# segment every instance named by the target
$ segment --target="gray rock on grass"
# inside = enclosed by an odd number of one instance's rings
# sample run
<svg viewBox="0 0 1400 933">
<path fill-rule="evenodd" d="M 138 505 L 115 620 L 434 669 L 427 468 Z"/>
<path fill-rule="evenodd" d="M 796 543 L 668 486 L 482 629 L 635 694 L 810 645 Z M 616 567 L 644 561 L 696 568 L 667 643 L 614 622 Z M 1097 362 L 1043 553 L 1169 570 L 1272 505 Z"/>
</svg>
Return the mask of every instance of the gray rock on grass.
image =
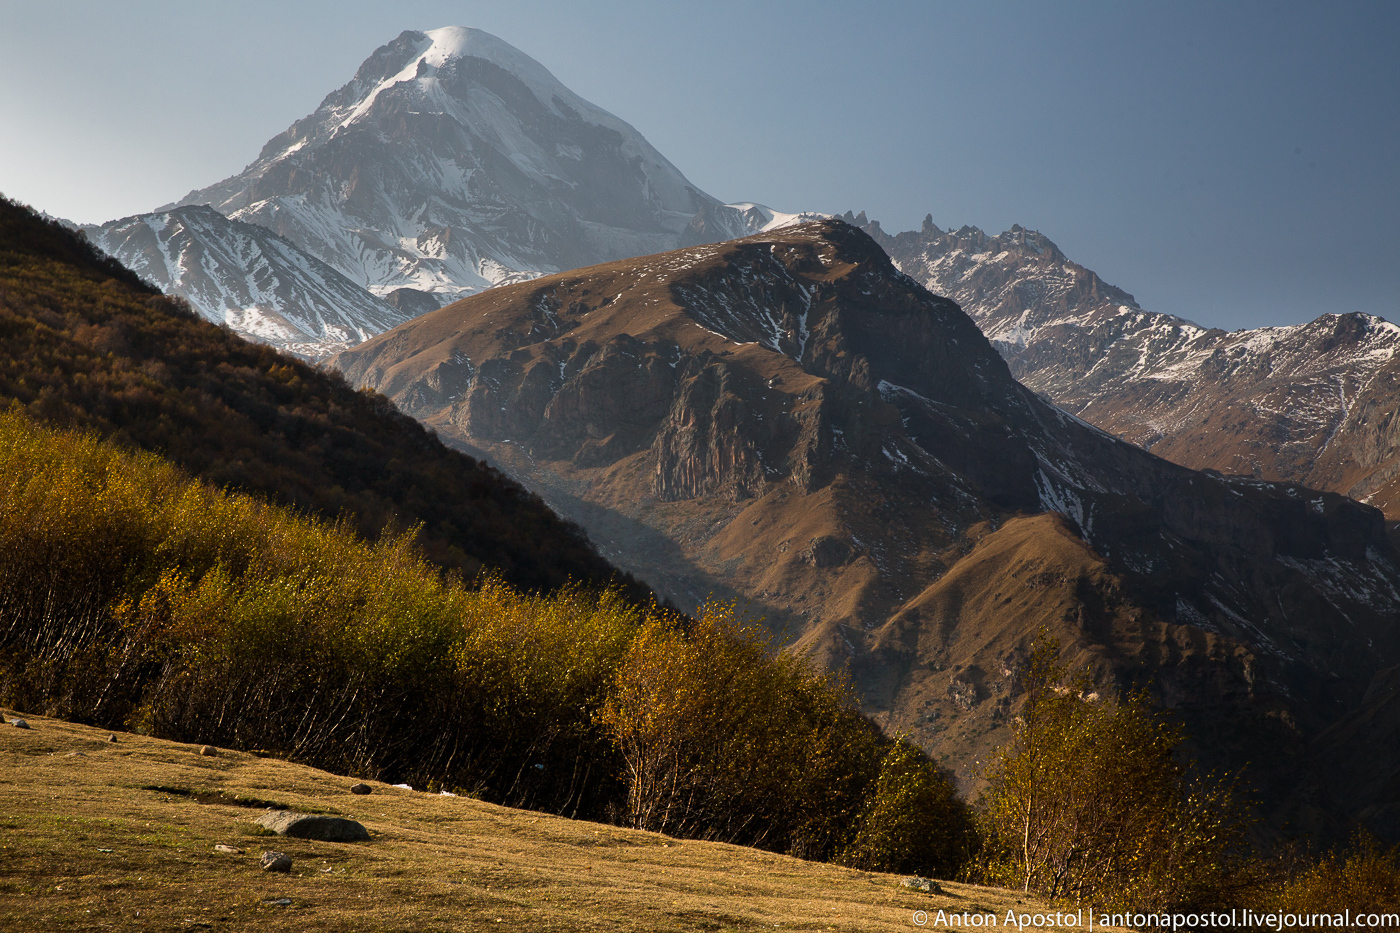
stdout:
<svg viewBox="0 0 1400 933">
<path fill-rule="evenodd" d="M 908 877 L 901 880 L 901 886 L 918 891 L 935 894 L 939 894 L 944 893 L 942 889 L 936 882 L 931 879 L 919 877 Z"/>
<path fill-rule="evenodd" d="M 20 729 L 31 729 L 30 725 L 23 718 L 17 718 L 11 721 L 11 725 Z"/>
<path fill-rule="evenodd" d="M 284 853 L 272 851 L 265 851 L 260 860 L 261 866 L 264 871 L 285 873 L 290 872 L 294 861 Z"/>
<path fill-rule="evenodd" d="M 357 821 L 343 818 L 303 814 L 292 811 L 270 811 L 257 820 L 258 824 L 281 835 L 324 841 L 344 842 L 367 841 L 370 837 L 366 828 Z"/>
<path fill-rule="evenodd" d="M 350 788 L 350 793 L 357 795 L 367 795 L 372 793 L 372 787 L 364 782 L 353 784 Z"/>
</svg>

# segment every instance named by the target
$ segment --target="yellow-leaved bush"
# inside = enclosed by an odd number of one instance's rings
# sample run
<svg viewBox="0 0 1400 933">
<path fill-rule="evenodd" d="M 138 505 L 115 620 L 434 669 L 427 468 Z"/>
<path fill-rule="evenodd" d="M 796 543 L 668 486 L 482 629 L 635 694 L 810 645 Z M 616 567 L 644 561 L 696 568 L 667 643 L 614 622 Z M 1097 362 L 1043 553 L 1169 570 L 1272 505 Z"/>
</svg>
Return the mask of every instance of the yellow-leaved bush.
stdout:
<svg viewBox="0 0 1400 933">
<path fill-rule="evenodd" d="M 1246 823 L 1230 782 L 1197 773 L 1177 756 L 1183 735 L 1139 690 L 1116 700 L 1099 694 L 1086 672 L 1071 677 L 1058 662 L 1058 643 L 1042 637 L 1020 674 L 1027 695 L 1011 741 L 987 771 L 989 786 L 980 802 L 979 816 L 985 844 L 977 865 L 980 880 L 1060 899 L 1086 902 L 1108 909 L 1147 910 L 1218 906 L 1230 902 L 1243 875 L 1233 870 L 1247 858 Z"/>
</svg>

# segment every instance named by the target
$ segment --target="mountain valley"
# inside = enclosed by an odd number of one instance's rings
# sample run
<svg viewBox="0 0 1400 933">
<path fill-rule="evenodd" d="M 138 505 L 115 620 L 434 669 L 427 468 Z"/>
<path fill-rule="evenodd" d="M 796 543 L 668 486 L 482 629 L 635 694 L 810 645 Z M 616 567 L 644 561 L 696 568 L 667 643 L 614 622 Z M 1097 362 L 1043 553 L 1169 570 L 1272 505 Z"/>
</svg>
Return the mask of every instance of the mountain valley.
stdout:
<svg viewBox="0 0 1400 933">
<path fill-rule="evenodd" d="M 1216 767 L 1244 766 L 1276 819 L 1312 826 L 1327 812 L 1360 810 L 1362 801 L 1319 799 L 1306 765 L 1308 743 L 1357 708 L 1375 674 L 1400 661 L 1400 565 L 1377 510 L 1298 486 L 1193 472 L 1155 457 L 1049 405 L 1013 380 L 1005 362 L 967 316 L 897 271 L 872 239 L 840 221 L 825 220 L 733 241 L 596 266 L 491 290 L 411 321 L 331 360 L 353 382 L 379 390 L 452 442 L 497 464 L 586 528 L 607 556 L 686 608 L 710 596 L 739 601 L 824 668 L 850 668 L 868 711 L 889 731 L 906 730 L 974 788 L 986 753 L 1004 737 L 1015 705 L 1018 654 L 1042 626 L 1109 683 L 1146 685 L 1187 722 L 1204 761 Z M 1388 796 L 1365 805 L 1394 808 Z"/>
</svg>

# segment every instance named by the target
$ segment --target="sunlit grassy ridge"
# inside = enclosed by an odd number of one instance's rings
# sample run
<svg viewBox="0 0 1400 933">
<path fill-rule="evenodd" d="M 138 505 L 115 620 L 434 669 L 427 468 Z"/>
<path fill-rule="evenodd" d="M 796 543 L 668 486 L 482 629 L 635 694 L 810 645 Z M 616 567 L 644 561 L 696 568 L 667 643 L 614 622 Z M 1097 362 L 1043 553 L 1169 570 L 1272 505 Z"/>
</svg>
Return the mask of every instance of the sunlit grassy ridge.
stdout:
<svg viewBox="0 0 1400 933">
<path fill-rule="evenodd" d="M 971 844 L 966 817 L 943 776 L 920 752 L 884 737 L 859 714 L 848 691 L 789 658 L 776 657 L 724 607 L 710 607 L 695 620 L 630 602 L 617 591 L 568 586 L 547 595 L 524 594 L 495 579 L 469 586 L 424 560 L 408 534 L 367 543 L 345 526 L 327 524 L 247 496 L 205 487 L 154 455 L 127 452 L 85 433 L 44 429 L 17 409 L 0 416 L 0 702 L 84 722 L 131 726 L 156 736 L 271 752 L 339 772 L 467 792 L 510 805 L 610 819 L 690 837 L 716 838 L 872 867 L 955 871 Z M 903 802 L 938 801 L 915 826 L 885 817 Z"/>
</svg>

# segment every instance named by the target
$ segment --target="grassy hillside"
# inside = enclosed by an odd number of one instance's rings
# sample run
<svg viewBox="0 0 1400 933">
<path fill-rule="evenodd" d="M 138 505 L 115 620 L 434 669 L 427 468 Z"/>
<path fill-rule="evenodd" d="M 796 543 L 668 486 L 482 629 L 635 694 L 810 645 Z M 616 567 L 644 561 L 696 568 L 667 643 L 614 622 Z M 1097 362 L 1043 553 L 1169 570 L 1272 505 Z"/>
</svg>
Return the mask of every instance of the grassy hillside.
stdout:
<svg viewBox="0 0 1400 933">
<path fill-rule="evenodd" d="M 496 471 L 451 450 L 376 394 L 354 391 L 341 379 L 201 320 L 178 301 L 165 298 L 116 263 L 99 255 L 82 237 L 0 197 L 0 408 L 13 403 L 49 425 L 90 428 L 127 446 L 156 451 L 214 485 L 243 490 L 330 519 L 347 515 L 353 528 L 369 537 L 421 523 L 420 546 L 435 563 L 473 575 L 484 567 L 498 569 L 513 585 L 548 589 L 572 580 L 623 581 L 639 599 L 647 599 L 645 588 L 620 576 L 594 551 L 578 528 L 557 518 L 541 501 Z"/>
<path fill-rule="evenodd" d="M 172 929 L 326 931 L 530 931 L 911 930 L 914 911 L 961 911 L 1030 912 L 1047 909 L 1041 901 L 1019 893 L 944 882 L 944 894 L 924 894 L 900 887 L 899 877 L 825 865 L 721 843 L 692 841 L 376 784 L 370 797 L 349 795 L 350 779 L 278 760 L 224 750 L 216 757 L 201 757 L 196 747 L 123 733 L 111 744 L 106 731 L 32 717 L 29 732 L 0 725 L 0 861 L 0 928 L 20 930 Z M 267 804 L 341 815 L 364 822 L 373 838 L 367 843 L 328 843 L 258 835 L 254 821 Z M 256 862 L 265 850 L 284 851 L 296 861 L 289 876 L 263 873 Z M 239 856 L 217 853 L 219 843 L 243 849 Z"/>
</svg>

